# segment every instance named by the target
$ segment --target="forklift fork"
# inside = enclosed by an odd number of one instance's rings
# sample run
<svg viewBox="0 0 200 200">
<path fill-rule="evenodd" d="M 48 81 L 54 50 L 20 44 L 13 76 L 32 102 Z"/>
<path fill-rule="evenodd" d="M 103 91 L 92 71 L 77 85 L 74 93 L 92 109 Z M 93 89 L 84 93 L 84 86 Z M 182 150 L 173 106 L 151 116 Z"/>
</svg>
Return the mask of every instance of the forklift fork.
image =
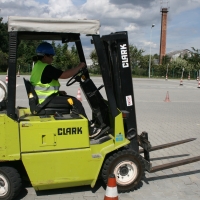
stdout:
<svg viewBox="0 0 200 200">
<path fill-rule="evenodd" d="M 195 162 L 200 161 L 200 156 L 195 156 L 197 157 L 193 157 L 191 158 L 185 159 L 178 161 L 173 162 L 161 165 L 156 166 L 151 168 L 149 172 L 151 173 L 155 173 L 154 172 L 162 170 L 171 168 L 184 165 L 187 164 Z"/>
<path fill-rule="evenodd" d="M 149 162 L 150 162 L 150 158 L 149 153 L 150 151 L 154 151 L 167 148 L 178 145 L 182 144 L 196 140 L 196 138 L 191 138 L 174 142 L 164 144 L 160 145 L 159 145 L 152 147 L 149 141 L 148 140 L 148 133 L 146 132 L 142 132 L 142 134 L 138 136 L 138 140 L 139 144 L 143 149 L 141 149 L 140 148 L 139 153 L 144 153 L 144 158 Z M 153 173 L 158 171 L 175 167 L 191 163 L 195 162 L 200 161 L 200 156 L 190 158 L 181 160 L 169 163 L 160 165 L 153 167 L 147 169 L 147 170 L 149 173 Z"/>
</svg>

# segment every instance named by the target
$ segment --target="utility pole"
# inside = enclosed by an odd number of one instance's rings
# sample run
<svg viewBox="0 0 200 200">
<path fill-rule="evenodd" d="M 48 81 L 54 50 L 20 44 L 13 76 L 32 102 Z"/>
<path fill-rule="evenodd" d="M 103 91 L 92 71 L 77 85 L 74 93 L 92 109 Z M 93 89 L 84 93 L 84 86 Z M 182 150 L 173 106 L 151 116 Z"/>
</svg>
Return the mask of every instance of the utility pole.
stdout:
<svg viewBox="0 0 200 200">
<path fill-rule="evenodd" d="M 152 33 L 152 29 L 155 25 L 156 24 L 152 24 L 150 34 L 150 49 L 149 62 L 149 71 L 148 75 L 149 73 L 149 77 L 150 79 L 150 75 L 151 61 L 151 39 Z"/>
</svg>

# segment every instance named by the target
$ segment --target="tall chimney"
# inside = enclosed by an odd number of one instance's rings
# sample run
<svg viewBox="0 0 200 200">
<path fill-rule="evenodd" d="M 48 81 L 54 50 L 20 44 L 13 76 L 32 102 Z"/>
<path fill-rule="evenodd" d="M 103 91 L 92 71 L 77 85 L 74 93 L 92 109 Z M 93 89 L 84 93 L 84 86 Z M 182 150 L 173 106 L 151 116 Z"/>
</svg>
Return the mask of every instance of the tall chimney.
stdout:
<svg viewBox="0 0 200 200">
<path fill-rule="evenodd" d="M 162 59 L 164 55 L 165 57 L 166 53 L 166 41 L 167 25 L 167 18 L 168 8 L 162 8 L 161 12 L 162 14 L 161 25 L 161 29 L 160 44 L 160 53 L 159 64 L 162 64 Z"/>
</svg>

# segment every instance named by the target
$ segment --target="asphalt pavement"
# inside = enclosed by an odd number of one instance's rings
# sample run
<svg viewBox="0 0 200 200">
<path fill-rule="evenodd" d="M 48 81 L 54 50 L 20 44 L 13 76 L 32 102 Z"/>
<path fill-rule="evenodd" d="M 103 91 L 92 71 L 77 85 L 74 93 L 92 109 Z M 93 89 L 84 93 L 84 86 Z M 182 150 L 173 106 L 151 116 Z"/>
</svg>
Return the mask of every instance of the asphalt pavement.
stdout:
<svg viewBox="0 0 200 200">
<path fill-rule="evenodd" d="M 133 82 L 136 111 L 138 133 L 145 131 L 149 132 L 149 140 L 153 146 L 185 139 L 190 138 L 196 138 L 196 140 L 178 146 L 151 152 L 150 154 L 152 166 L 154 166 L 189 158 L 200 155 L 200 89 L 196 80 L 183 80 L 181 87 L 180 80 L 151 79 L 146 79 L 134 78 Z M 182 200 L 200 200 L 200 162 L 196 162 L 189 164 L 153 173 L 146 172 L 145 178 L 139 189 L 132 192 L 119 194 L 119 200 L 175 200 L 181 199 Z M 36 192 L 30 185 L 26 185 L 24 189 L 16 200 L 104 200 L 105 188 L 101 181 L 98 181 L 94 188 L 90 188 L 90 186 L 86 186 Z M 16 106 L 28 106 L 28 102 L 22 77 L 28 78 L 28 76 L 19 76 L 17 80 Z M 66 90 L 68 94 L 76 96 L 79 86 L 77 83 L 69 87 L 66 87 L 66 80 L 61 80 L 61 89 Z M 91 111 L 83 94 L 81 93 L 84 107 L 89 118 L 91 118 Z M 97 87 L 103 84 L 100 77 L 92 78 Z M 99 90 L 106 99 L 104 88 Z M 5 80 L 5 76 L 0 76 L 1 80 Z M 167 98 L 168 102 L 165 101 Z"/>
</svg>

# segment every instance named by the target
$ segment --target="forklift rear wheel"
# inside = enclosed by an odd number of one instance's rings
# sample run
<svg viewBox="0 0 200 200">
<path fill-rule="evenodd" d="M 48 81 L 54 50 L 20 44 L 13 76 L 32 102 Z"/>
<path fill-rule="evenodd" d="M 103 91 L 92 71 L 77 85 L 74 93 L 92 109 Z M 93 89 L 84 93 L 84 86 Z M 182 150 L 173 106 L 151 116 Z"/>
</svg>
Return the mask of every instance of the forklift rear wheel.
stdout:
<svg viewBox="0 0 200 200">
<path fill-rule="evenodd" d="M 144 174 L 144 163 L 141 156 L 137 153 L 133 151 L 128 149 L 124 149 L 124 150 L 119 151 L 108 157 L 105 162 L 102 169 L 102 176 L 105 183 L 107 183 L 107 180 L 110 174 L 114 174 L 116 178 L 117 186 L 119 192 L 128 192 L 138 188 L 142 178 L 143 178 Z"/>
<path fill-rule="evenodd" d="M 15 168 L 8 166 L 1 166 L 0 169 L 0 200 L 11 200 L 20 192 L 22 184 L 20 176 L 18 172 Z"/>
</svg>

